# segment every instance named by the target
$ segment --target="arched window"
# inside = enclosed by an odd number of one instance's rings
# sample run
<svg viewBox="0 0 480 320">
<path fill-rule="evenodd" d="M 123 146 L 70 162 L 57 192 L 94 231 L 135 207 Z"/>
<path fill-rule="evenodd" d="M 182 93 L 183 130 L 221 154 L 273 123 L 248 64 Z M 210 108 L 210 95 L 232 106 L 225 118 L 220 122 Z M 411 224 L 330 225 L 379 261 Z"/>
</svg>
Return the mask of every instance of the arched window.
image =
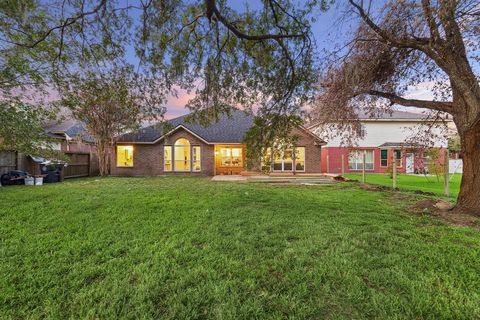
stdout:
<svg viewBox="0 0 480 320">
<path fill-rule="evenodd" d="M 183 138 L 179 138 L 181 139 L 176 140 L 174 147 L 175 171 L 190 171 L 191 161 L 191 152 L 190 143 L 187 139 Z"/>
</svg>

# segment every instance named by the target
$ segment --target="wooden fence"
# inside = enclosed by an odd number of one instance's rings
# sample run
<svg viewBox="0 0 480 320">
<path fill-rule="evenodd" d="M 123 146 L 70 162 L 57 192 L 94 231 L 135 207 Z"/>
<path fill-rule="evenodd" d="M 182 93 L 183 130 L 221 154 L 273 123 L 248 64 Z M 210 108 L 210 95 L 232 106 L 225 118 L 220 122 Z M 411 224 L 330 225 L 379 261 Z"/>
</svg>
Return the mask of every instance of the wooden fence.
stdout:
<svg viewBox="0 0 480 320">
<path fill-rule="evenodd" d="M 1 151 L 0 154 L 0 175 L 4 173 L 6 173 L 17 168 L 17 156 L 16 152 L 12 151 Z"/>
<path fill-rule="evenodd" d="M 84 177 L 90 175 L 91 158 L 89 153 L 66 152 L 66 155 L 69 157 L 68 166 L 64 168 L 64 178 Z"/>
</svg>

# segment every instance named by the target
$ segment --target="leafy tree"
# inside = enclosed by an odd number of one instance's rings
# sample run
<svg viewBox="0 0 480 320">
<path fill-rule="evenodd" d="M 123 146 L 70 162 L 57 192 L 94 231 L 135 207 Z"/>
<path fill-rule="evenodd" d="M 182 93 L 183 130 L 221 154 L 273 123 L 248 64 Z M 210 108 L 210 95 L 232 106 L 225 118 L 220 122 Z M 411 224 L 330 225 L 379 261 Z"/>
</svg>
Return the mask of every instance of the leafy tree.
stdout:
<svg viewBox="0 0 480 320">
<path fill-rule="evenodd" d="M 138 74 L 134 72 L 132 66 L 115 66 L 105 70 L 85 70 L 81 73 L 71 77 L 69 83 L 63 86 L 61 105 L 66 106 L 71 110 L 75 118 L 85 122 L 87 130 L 95 139 L 99 155 L 99 168 L 101 177 L 110 174 L 111 151 L 116 137 L 129 130 L 137 129 L 143 120 L 147 119 L 151 120 L 159 118 L 164 114 L 163 97 L 155 92 L 160 89 L 154 80 Z"/>
<path fill-rule="evenodd" d="M 130 2 L 118 1 L 11 0 L 0 4 L 0 45 L 5 58 L 0 58 L 0 90 L 14 91 L 23 86 L 34 87 L 39 90 L 55 85 L 61 86 L 67 78 L 85 63 L 125 59 L 125 47 L 134 45 L 139 64 L 139 69 L 161 77 L 168 88 L 175 84 L 195 93 L 195 97 L 187 105 L 200 116 L 214 122 L 220 113 L 239 105 L 249 109 L 257 109 L 259 116 L 278 115 L 299 115 L 300 106 L 313 98 L 317 75 L 313 56 L 314 50 L 310 28 L 311 18 L 310 13 L 317 8 L 326 9 L 328 0 L 316 0 L 303 3 L 287 0 L 266 0 L 252 6 L 221 0 L 158 0 Z M 291 126 L 282 127 L 285 121 L 268 126 L 271 131 L 281 132 Z"/>
<path fill-rule="evenodd" d="M 14 149 L 23 152 L 36 154 L 44 152 L 43 148 L 47 140 L 42 128 L 43 121 L 54 119 L 56 111 L 46 107 L 53 97 L 57 96 L 57 86 L 74 71 L 80 68 L 86 62 L 110 61 L 122 56 L 124 50 L 123 45 L 128 37 L 127 24 L 120 24 L 121 18 L 126 16 L 124 11 L 118 11 L 104 0 L 97 3 L 89 1 L 64 1 L 10 0 L 0 2 L 0 135 L 4 141 L 3 148 Z"/>
<path fill-rule="evenodd" d="M 59 157 L 59 154 L 53 150 L 52 145 L 53 140 L 48 137 L 45 133 L 43 126 L 44 121 L 49 120 L 53 120 L 52 115 L 54 114 L 49 110 L 28 104 L 16 102 L 0 103 L 0 119 L 2 119 L 2 124 L 0 127 L 0 150 L 16 150 L 27 154 L 40 155 L 50 157 Z"/>
<path fill-rule="evenodd" d="M 345 50 L 336 53 L 324 72 L 321 81 L 322 94 L 319 98 L 315 112 L 318 121 L 325 123 L 333 121 L 335 126 L 352 135 L 361 135 L 361 129 L 355 109 L 361 106 L 371 115 L 390 110 L 393 104 L 429 109 L 437 115 L 450 114 L 457 127 L 460 138 L 464 165 L 464 172 L 457 202 L 456 210 L 480 214 L 480 161 L 479 153 L 480 137 L 480 94 L 479 75 L 474 66 L 479 63 L 480 9 L 477 1 L 470 0 L 456 1 L 443 0 L 437 1 L 421 0 L 387 1 L 383 7 L 371 1 L 361 1 L 349 0 L 349 6 L 359 19 L 359 24 Z M 428 82 L 433 83 L 434 100 L 411 99 L 404 96 L 409 87 Z"/>
</svg>

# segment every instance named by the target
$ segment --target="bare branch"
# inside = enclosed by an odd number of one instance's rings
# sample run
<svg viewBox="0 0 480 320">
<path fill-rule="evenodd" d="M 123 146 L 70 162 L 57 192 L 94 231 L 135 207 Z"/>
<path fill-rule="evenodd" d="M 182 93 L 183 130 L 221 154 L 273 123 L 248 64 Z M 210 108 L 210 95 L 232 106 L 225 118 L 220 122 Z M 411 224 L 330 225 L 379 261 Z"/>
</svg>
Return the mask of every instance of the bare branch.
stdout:
<svg viewBox="0 0 480 320">
<path fill-rule="evenodd" d="M 368 94 L 387 99 L 394 103 L 404 106 L 409 106 L 414 107 L 431 109 L 444 112 L 452 113 L 454 109 L 453 108 L 453 102 L 444 102 L 423 100 L 413 99 L 408 99 L 404 98 L 392 93 L 383 92 L 374 90 L 371 90 L 366 93 Z"/>
</svg>

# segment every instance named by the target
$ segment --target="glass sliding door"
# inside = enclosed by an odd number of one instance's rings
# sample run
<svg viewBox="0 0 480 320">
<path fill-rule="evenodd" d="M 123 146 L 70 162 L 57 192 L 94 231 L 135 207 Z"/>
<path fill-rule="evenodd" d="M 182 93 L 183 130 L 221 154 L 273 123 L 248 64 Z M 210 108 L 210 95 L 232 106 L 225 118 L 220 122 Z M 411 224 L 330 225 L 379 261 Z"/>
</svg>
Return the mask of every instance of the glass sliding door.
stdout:
<svg viewBox="0 0 480 320">
<path fill-rule="evenodd" d="M 273 160 L 273 172 L 282 172 L 305 171 L 305 147 L 297 147 L 293 149 L 275 150 Z M 270 151 L 267 153 L 270 154 Z"/>
</svg>

